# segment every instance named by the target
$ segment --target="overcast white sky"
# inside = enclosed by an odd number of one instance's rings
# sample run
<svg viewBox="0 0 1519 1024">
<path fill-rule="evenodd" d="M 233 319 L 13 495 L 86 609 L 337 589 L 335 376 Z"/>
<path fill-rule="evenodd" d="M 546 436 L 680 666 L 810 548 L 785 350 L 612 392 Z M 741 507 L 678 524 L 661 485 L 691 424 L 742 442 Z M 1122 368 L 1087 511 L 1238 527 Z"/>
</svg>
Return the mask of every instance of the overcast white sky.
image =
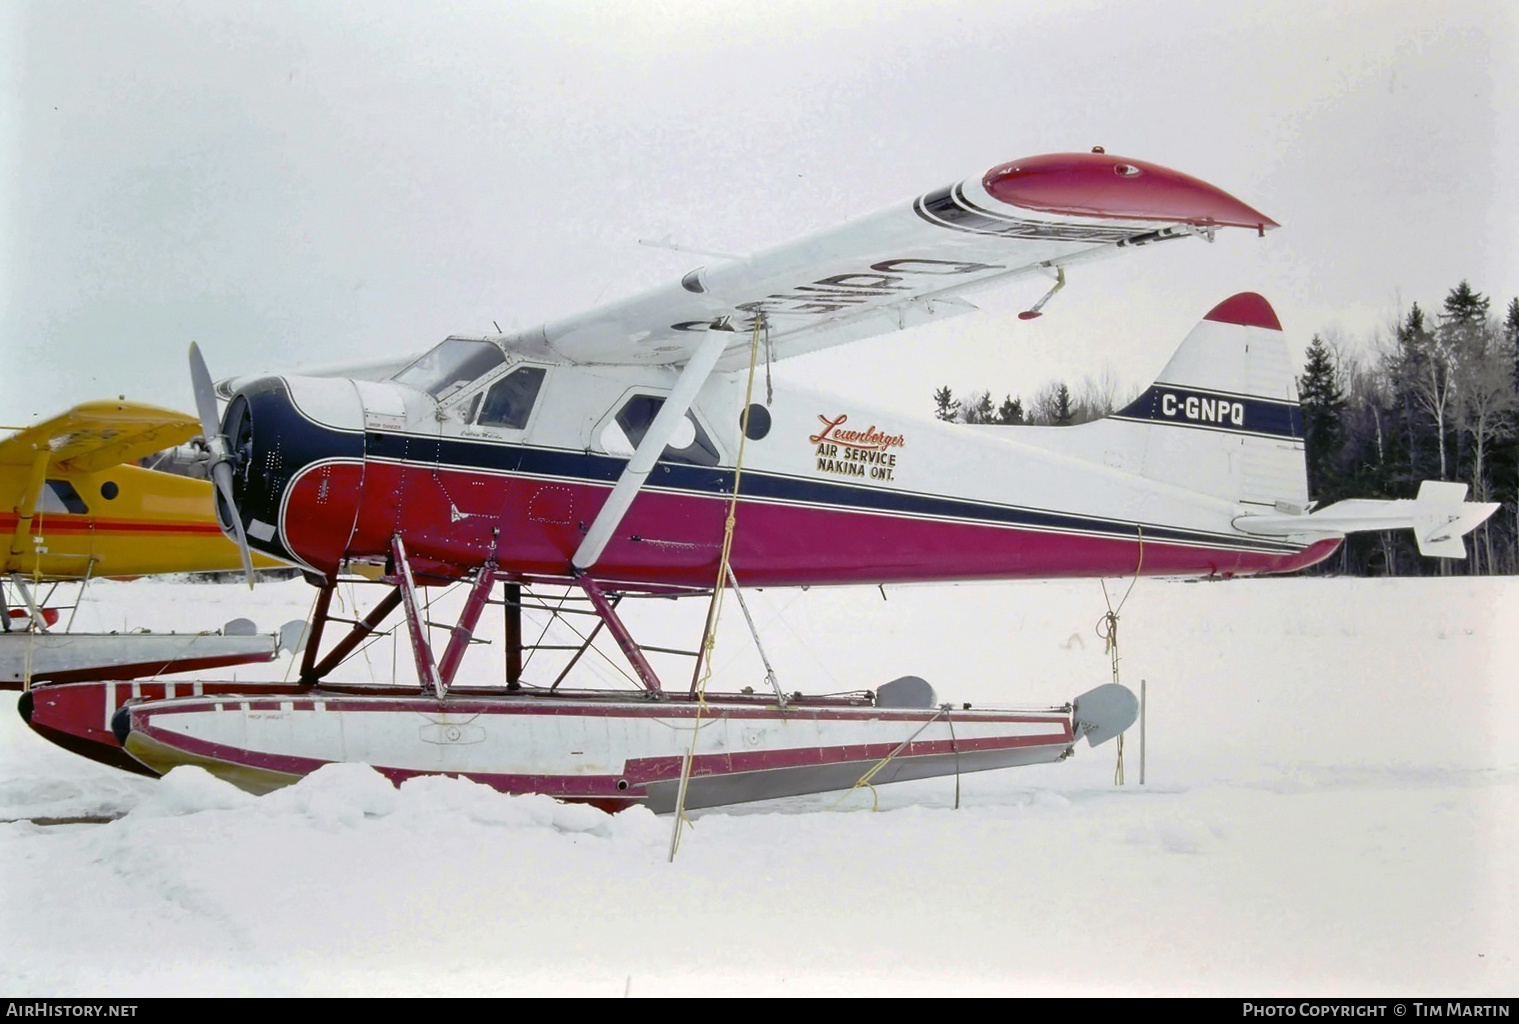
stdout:
<svg viewBox="0 0 1519 1024">
<path fill-rule="evenodd" d="M 198 339 L 217 374 L 317 366 L 419 350 L 449 333 L 527 326 L 679 276 L 702 259 L 636 245 L 669 234 L 682 244 L 741 253 L 784 241 L 1022 156 L 1092 147 L 1164 164 L 1209 180 L 1283 223 L 1263 241 L 1240 232 L 1211 246 L 1189 241 L 1080 269 L 1037 324 L 1014 318 L 1043 289 L 1031 282 L 986 302 L 987 313 L 786 363 L 782 376 L 928 412 L 935 384 L 1030 394 L 1048 379 L 1109 371 L 1136 385 L 1154 375 L 1195 320 L 1235 290 L 1259 290 L 1274 302 L 1299 351 L 1316 330 L 1367 336 L 1412 301 L 1434 307 L 1463 276 L 1501 306 L 1519 292 L 1519 15 L 1509 0 L 1440 3 L 900 2 L 379 3 L 156 3 L 11 0 L 0 6 L 0 347 L 0 423 L 17 424 L 75 402 L 114 395 L 191 408 L 184 350 Z"/>
</svg>

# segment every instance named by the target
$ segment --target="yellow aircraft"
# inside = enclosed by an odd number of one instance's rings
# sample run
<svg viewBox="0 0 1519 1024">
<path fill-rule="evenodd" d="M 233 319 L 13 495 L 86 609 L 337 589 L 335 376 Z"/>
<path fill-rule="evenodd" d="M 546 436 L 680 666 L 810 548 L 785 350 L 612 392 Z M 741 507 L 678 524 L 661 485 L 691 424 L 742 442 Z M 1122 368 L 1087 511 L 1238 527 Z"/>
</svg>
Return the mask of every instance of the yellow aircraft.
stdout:
<svg viewBox="0 0 1519 1024">
<path fill-rule="evenodd" d="M 84 404 L 0 440 L 0 535 L 4 574 L 31 580 L 62 580 L 136 576 L 159 573 L 234 570 L 244 567 L 239 547 L 225 536 L 216 521 L 211 482 L 141 467 L 135 461 L 185 442 L 202 433 L 196 418 L 176 411 L 125 401 L 103 401 Z M 282 563 L 254 554 L 254 567 L 276 567 Z"/>
</svg>

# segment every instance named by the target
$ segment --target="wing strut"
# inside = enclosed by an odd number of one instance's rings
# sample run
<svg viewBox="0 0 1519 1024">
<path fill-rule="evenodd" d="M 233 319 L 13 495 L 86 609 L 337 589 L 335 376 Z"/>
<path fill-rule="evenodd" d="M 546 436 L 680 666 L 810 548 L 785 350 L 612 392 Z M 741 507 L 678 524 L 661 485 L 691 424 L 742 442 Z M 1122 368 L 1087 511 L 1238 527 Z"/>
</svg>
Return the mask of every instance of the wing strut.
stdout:
<svg viewBox="0 0 1519 1024">
<path fill-rule="evenodd" d="M 22 571 L 36 511 L 52 453 L 48 446 L 42 444 L 35 453 L 21 502 L 16 508 L 16 520 L 5 568 L 15 572 Z M 37 564 L 38 556 L 34 551 L 33 566 Z"/>
<path fill-rule="evenodd" d="M 701 343 L 683 369 L 674 387 L 657 414 L 596 517 L 570 563 L 578 573 L 583 573 L 597 562 L 655 464 L 733 337 L 734 330 L 725 317 L 709 326 Z"/>
</svg>

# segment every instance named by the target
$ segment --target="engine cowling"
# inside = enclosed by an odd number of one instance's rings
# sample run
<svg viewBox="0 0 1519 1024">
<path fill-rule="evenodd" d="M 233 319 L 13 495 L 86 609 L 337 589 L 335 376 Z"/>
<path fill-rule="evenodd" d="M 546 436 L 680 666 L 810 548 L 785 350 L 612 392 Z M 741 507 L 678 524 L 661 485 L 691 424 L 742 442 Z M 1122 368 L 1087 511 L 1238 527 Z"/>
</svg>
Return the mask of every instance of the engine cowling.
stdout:
<svg viewBox="0 0 1519 1024">
<path fill-rule="evenodd" d="M 364 404 L 356 382 L 347 379 L 270 376 L 238 384 L 223 418 L 222 431 L 228 441 L 233 469 L 233 498 L 250 547 L 330 577 L 344 559 L 361 503 L 364 472 Z M 232 510 L 218 498 L 218 517 L 224 529 L 230 531 Z"/>
</svg>

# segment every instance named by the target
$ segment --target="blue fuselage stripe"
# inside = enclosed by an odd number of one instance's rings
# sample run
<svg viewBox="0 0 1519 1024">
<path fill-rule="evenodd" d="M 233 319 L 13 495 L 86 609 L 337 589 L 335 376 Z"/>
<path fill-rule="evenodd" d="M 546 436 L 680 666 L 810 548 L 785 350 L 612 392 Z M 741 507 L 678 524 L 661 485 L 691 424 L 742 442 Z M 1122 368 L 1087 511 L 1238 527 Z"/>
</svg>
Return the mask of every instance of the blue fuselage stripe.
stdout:
<svg viewBox="0 0 1519 1024">
<path fill-rule="evenodd" d="M 1256 551 L 1295 552 L 1299 546 L 1288 543 L 980 502 L 939 495 L 845 485 L 747 469 L 742 476 L 741 497 L 751 500 L 822 507 L 847 512 L 865 512 L 968 521 L 982 525 L 1015 526 L 1039 530 L 1133 538 L 1141 527 L 1147 540 Z M 576 480 L 583 483 L 612 485 L 625 467 L 626 459 L 583 452 L 456 439 L 372 432 L 366 435 L 366 457 L 461 472 L 474 471 Z M 733 489 L 733 470 L 660 461 L 650 475 L 647 487 L 698 495 L 727 496 Z"/>
<path fill-rule="evenodd" d="M 1137 399 L 1114 415 L 1121 419 L 1167 423 L 1261 436 L 1299 439 L 1303 437 L 1302 415 L 1298 403 L 1156 383 Z"/>
</svg>

